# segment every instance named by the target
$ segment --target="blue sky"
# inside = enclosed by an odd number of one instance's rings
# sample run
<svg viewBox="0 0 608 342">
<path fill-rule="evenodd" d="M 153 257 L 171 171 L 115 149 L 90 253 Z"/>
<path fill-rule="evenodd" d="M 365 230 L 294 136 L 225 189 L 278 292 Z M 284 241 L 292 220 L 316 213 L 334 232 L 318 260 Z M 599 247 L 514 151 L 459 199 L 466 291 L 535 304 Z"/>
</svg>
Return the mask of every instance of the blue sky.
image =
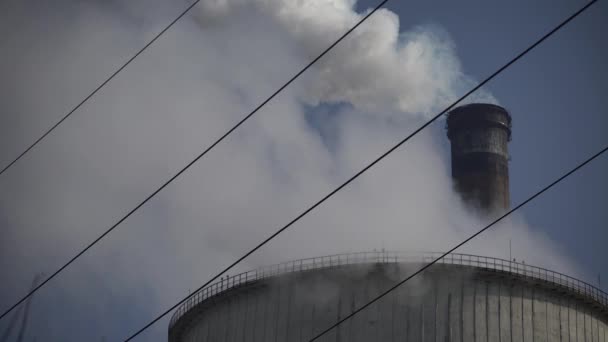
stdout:
<svg viewBox="0 0 608 342">
<path fill-rule="evenodd" d="M 379 95 L 356 83 L 369 83 L 372 72 L 337 82 L 338 90 L 323 87 L 333 81 L 314 69 L 240 131 L 109 237 L 35 297 L 31 335 L 53 340 L 116 339 L 126 336 L 216 272 L 223 265 L 287 221 L 421 123 L 421 118 L 395 116 L 395 106 L 387 105 L 402 89 L 389 89 Z M 0 294 L 0 307 L 6 307 L 27 289 L 35 271 L 50 272 L 90 241 L 233 123 L 273 91 L 311 58 L 297 45 L 311 41 L 293 39 L 284 27 L 252 12 L 236 13 L 235 18 L 206 27 L 206 14 L 194 11 L 53 135 L 0 179 L 0 222 L 5 233 L 0 250 L 0 268 L 8 281 Z M 5 96 L 0 104 L 0 164 L 4 164 L 126 60 L 184 7 L 185 2 L 143 1 L 40 2 L 11 0 L 0 4 L 0 27 L 11 37 L 0 44 L 5 63 L 0 66 L 0 89 Z M 605 44 L 607 4 L 600 2 L 493 81 L 485 88 L 513 115 L 510 174 L 513 206 L 607 144 L 608 121 L 604 79 L 608 79 L 608 49 Z M 448 150 L 443 121 L 439 121 L 420 137 L 323 207 L 244 265 L 241 269 L 330 252 L 378 248 L 427 232 L 415 226 L 431 227 L 420 242 L 429 248 L 446 249 L 457 242 L 458 234 L 444 236 L 436 224 L 470 225 L 471 221 L 450 205 Z M 466 81 L 483 79 L 581 6 L 584 1 L 467 1 L 389 2 L 387 8 L 398 15 L 401 33 L 417 27 L 432 28 L 450 38 Z M 596 285 L 595 274 L 602 273 L 602 289 L 608 289 L 607 213 L 608 191 L 608 159 L 604 156 L 521 210 L 531 230 L 556 243 L 538 251 L 547 259 L 560 254 L 581 268 L 580 273 Z M 350 98 L 339 91 L 342 87 L 362 92 L 376 107 L 341 104 Z M 164 340 L 167 319 L 158 323 L 142 340 Z M 488 239 L 500 257 L 508 250 L 507 234 Z M 514 235 L 513 243 L 533 256 L 525 235 Z M 468 84 L 449 84 L 449 91 L 464 92 Z M 373 6 L 372 1 L 360 1 L 359 10 Z M 433 64 L 450 72 L 452 65 L 441 63 Z M 308 247 L 313 236 L 325 237 Z M 320 18 L 320 26 L 330 23 L 330 18 Z M 314 92 L 323 88 L 329 97 Z"/>
</svg>

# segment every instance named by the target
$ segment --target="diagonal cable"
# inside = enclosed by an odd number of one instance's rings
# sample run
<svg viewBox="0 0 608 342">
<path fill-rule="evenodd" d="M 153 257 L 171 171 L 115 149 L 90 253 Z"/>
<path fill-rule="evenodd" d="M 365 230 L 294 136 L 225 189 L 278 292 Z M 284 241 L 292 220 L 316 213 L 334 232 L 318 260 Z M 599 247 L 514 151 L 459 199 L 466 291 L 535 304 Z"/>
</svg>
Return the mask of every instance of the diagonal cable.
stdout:
<svg viewBox="0 0 608 342">
<path fill-rule="evenodd" d="M 528 203 L 565 179 L 601 155 L 608 150 L 608 145 L 601 150 L 578 165 L 524 201 L 486 226 L 434 260 L 422 267 L 412 274 L 362 306 L 320 333 L 308 341 L 313 342 L 340 325 L 347 320 L 351 318 L 405 283 L 430 267 L 451 253 L 493 226 L 500 221 Z"/>
<path fill-rule="evenodd" d="M 583 7 L 562 22 L 534 43 L 504 65 L 445 109 L 387 151 L 332 191 L 319 200 L 284 226 L 271 235 L 206 282 L 196 290 L 159 315 L 142 328 L 126 339 L 126 341 L 130 341 L 138 335 L 175 309 L 199 291 L 217 279 L 277 236 L 345 187 L 394 151 L 451 109 L 471 94 L 480 88 L 532 50 L 588 8 L 598 0 L 592 0 Z M 380 6 L 386 2 L 388 1 L 383 1 Z"/>
<path fill-rule="evenodd" d="M 0 171 L 0 176 L 10 168 L 42 141 L 53 131 L 58 127 L 83 105 L 94 96 L 116 76 L 122 71 L 146 50 L 167 31 L 192 9 L 201 0 L 197 0 L 190 5 L 183 11 L 170 23 L 153 38 L 105 80 L 87 96 L 57 122 L 48 129 L 36 140 L 20 154 L 8 164 Z M 0 318 L 4 317 L 4 313 Z"/>
<path fill-rule="evenodd" d="M 36 287 L 29 292 L 18 301 L 0 315 L 0 320 L 13 310 L 19 305 L 45 285 L 51 280 L 117 227 L 146 203 L 198 161 L 234 131 L 292 83 L 337 45 L 349 35 L 387 2 L 389 0 L 384 0 L 347 31 L 309 63 L 293 76 L 283 85 L 235 125 L 178 172 L 164 183 L 102 234 L 90 243 Z M 170 25 L 172 25 L 200 0 L 197 0 Z M 125 65 L 113 75 L 114 76 L 127 65 Z M 98 90 L 109 81 L 103 83 Z M 169 26 L 162 32 L 164 32 L 171 26 Z M 134 57 L 129 61 L 133 61 Z M 147 46 L 153 42 L 151 41 Z M 92 96 L 91 94 L 87 99 Z"/>
</svg>

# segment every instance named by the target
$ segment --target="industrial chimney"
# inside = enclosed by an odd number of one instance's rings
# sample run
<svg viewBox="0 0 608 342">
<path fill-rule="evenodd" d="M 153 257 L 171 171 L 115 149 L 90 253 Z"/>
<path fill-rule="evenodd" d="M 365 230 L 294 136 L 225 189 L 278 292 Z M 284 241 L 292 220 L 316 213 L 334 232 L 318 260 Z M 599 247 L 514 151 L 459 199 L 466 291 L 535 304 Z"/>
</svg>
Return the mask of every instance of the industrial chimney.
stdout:
<svg viewBox="0 0 608 342">
<path fill-rule="evenodd" d="M 501 212 L 509 209 L 510 198 L 509 187 L 508 163 L 509 157 L 507 145 L 511 137 L 511 117 L 505 109 L 497 105 L 480 103 L 475 103 L 458 107 L 449 112 L 447 120 L 447 132 L 451 145 L 452 174 L 456 188 L 466 203 L 483 214 L 487 215 L 497 211 Z"/>
</svg>

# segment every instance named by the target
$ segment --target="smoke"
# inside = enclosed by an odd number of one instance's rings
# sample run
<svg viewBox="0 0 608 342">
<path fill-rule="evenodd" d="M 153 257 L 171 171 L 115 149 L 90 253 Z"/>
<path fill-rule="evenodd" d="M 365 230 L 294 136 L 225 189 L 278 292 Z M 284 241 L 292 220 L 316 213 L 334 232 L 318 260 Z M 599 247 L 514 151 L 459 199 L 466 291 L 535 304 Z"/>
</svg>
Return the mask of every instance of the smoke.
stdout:
<svg viewBox="0 0 608 342">
<path fill-rule="evenodd" d="M 426 25 L 412 28 L 404 32 L 400 32 L 399 16 L 387 9 L 379 9 L 367 22 L 356 30 L 330 53 L 331 57 L 322 59 L 311 72 L 305 76 L 306 81 L 297 97 L 306 104 L 315 105 L 322 103 L 348 103 L 359 109 L 378 115 L 387 115 L 396 113 L 419 114 L 427 116 L 436 112 L 455 100 L 466 89 L 471 88 L 474 82 L 462 72 L 455 52 L 455 48 L 447 33 L 438 26 Z M 310 61 L 364 17 L 370 10 L 360 14 L 354 11 L 355 1 L 344 0 L 336 1 L 317 0 L 311 1 L 292 1 L 268 0 L 246 1 L 242 0 L 232 1 L 215 0 L 204 2 L 199 13 L 199 24 L 205 28 L 214 25 L 233 25 L 241 19 L 241 14 L 264 17 L 285 32 L 294 46 L 295 53 Z M 467 101 L 474 101 L 496 103 L 494 96 L 482 91 Z"/>
<path fill-rule="evenodd" d="M 421 23 L 401 25 L 395 13 L 382 9 L 254 117 L 45 288 L 34 299 L 31 320 L 32 331 L 50 341 L 94 340 L 105 334 L 111 341 L 124 338 L 307 208 L 467 90 L 475 80 L 462 71 L 453 41 L 439 26 Z M 177 25 L 27 157 L 0 180 L 0 217 L 5 233 L 0 250 L 0 266 L 9 282 L 2 285 L 1 308 L 7 307 L 24 294 L 34 272 L 55 270 L 225 132 L 364 15 L 354 11 L 354 1 L 236 1 L 203 1 L 196 14 Z M 439 124 L 425 131 L 248 259 L 238 270 L 295 258 L 377 248 L 400 250 L 446 250 L 485 224 L 463 209 L 452 187 Z M 14 93 L 30 95 L 7 97 L 3 105 L 20 127 L 43 127 L 75 102 L 132 53 L 128 46 L 141 46 L 178 8 L 168 8 L 166 17 L 141 10 L 151 5 L 133 2 L 128 8 L 96 5 L 84 8 L 66 4 L 66 18 L 50 9 L 51 15 L 38 14 L 36 26 L 52 30 L 54 49 L 37 49 L 47 38 L 26 31 L 21 38 L 34 46 L 4 44 L 8 62 L 1 70 Z M 520 218 L 479 237 L 466 251 L 506 258 L 510 238 L 518 259 L 567 272 L 576 269 L 548 238 L 537 234 Z M 23 132 L 2 126 L 3 156 L 15 155 L 8 142 L 27 142 L 38 130 Z M 165 340 L 166 319 L 153 327 L 143 340 Z M 496 102 L 491 95 L 483 92 L 468 101 Z"/>
</svg>

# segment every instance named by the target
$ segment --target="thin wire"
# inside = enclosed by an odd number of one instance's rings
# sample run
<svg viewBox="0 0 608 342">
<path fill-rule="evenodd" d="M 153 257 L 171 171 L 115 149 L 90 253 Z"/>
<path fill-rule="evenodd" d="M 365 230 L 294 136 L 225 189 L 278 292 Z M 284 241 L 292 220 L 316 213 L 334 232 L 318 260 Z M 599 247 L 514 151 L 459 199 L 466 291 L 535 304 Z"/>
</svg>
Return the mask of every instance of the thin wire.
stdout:
<svg viewBox="0 0 608 342">
<path fill-rule="evenodd" d="M 252 249 L 231 264 L 190 294 L 165 311 L 124 341 L 130 341 L 149 327 L 175 309 L 199 291 L 214 281 L 273 239 L 317 207 L 349 184 L 391 153 L 455 106 L 464 99 L 484 85 L 533 49 L 597 1 L 593 0 L 585 6 L 565 20 L 560 24 L 533 44 L 511 60 L 472 89 L 448 107 L 417 129 L 390 149 L 365 167 L 338 187 L 322 198 L 280 229 L 268 237 Z M 389 1 L 387 0 L 382 3 Z"/>
<path fill-rule="evenodd" d="M 389 0 L 384 0 L 375 8 L 352 27 L 313 60 L 303 68 L 283 85 L 240 121 L 194 159 L 173 176 L 117 222 L 78 253 L 35 288 L 28 293 L 13 305 L 0 316 L 0 320 L 13 310 L 20 304 L 36 292 L 92 247 L 118 226 L 152 198 L 163 189 L 171 183 L 194 164 L 245 122 L 275 97 L 325 55 L 364 22 Z M 190 8 L 196 4 L 195 2 Z"/>
<path fill-rule="evenodd" d="M 308 341 L 312 342 L 318 339 L 333 329 L 382 298 L 406 282 L 427 269 L 442 259 L 482 233 L 500 221 L 525 205 L 580 169 L 587 164 L 595 159 L 608 150 L 608 145 L 601 150 L 578 165 L 574 168 L 545 187 L 526 200 L 515 207 L 457 245 L 417 271 L 367 303 L 354 311 L 325 330 Z"/>
<path fill-rule="evenodd" d="M 150 46 L 195 6 L 201 0 L 197 0 L 189 6 L 175 19 L 143 47 L 125 63 L 112 74 L 94 90 L 56 123 L 52 126 L 41 136 L 13 160 L 0 171 L 0 176 L 16 163 L 39 143 L 44 139 L 67 119 L 107 84 Z M 0 318 L 4 317 L 4 313 Z"/>
</svg>

